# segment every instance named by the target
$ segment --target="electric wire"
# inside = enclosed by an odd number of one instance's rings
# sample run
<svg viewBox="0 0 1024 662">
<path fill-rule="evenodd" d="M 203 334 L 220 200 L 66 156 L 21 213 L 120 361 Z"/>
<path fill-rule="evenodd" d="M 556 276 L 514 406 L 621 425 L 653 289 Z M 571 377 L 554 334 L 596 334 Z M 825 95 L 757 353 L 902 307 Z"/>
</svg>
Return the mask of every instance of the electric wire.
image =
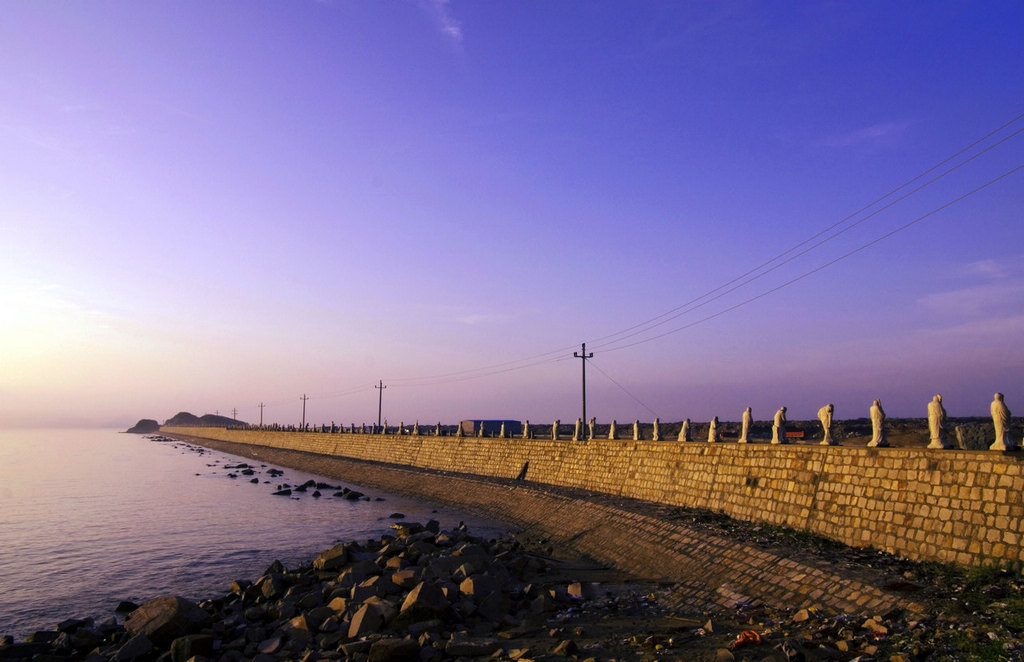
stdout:
<svg viewBox="0 0 1024 662">
<path fill-rule="evenodd" d="M 656 335 L 623 345 L 604 349 L 605 353 L 622 350 L 652 341 L 692 327 L 718 317 L 778 291 L 827 268 L 864 250 L 896 234 L 973 195 L 1017 172 L 1024 168 L 1024 164 L 1020 164 L 1014 168 L 975 188 L 939 206 L 907 223 L 833 259 L 821 265 L 803 273 L 783 283 L 701 319 Z"/>
</svg>

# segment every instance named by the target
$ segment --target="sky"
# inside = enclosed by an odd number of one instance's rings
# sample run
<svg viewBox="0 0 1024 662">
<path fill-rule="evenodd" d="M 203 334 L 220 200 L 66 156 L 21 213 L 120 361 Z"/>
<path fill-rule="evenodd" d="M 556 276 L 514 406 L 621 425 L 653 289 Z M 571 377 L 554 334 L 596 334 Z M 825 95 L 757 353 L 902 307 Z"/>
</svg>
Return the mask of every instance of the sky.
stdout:
<svg viewBox="0 0 1024 662">
<path fill-rule="evenodd" d="M 787 405 L 790 419 L 813 418 L 820 406 L 834 402 L 836 419 L 864 417 L 877 397 L 891 417 L 926 416 L 926 403 L 939 392 L 950 416 L 986 415 L 994 391 L 1005 392 L 1008 407 L 1024 415 L 1024 149 L 1024 5 L 1019 0 L 894 2 L 406 0 L 375 2 L 335 0 L 172 2 L 7 0 L 0 11 L 0 427 L 127 426 L 142 418 L 165 419 L 180 411 L 286 424 L 317 423 L 374 423 L 379 403 L 388 422 L 452 423 L 469 418 L 572 422 L 581 414 L 581 343 L 586 343 L 587 414 L 601 421 L 739 420 L 745 406 L 761 421 Z"/>
</svg>

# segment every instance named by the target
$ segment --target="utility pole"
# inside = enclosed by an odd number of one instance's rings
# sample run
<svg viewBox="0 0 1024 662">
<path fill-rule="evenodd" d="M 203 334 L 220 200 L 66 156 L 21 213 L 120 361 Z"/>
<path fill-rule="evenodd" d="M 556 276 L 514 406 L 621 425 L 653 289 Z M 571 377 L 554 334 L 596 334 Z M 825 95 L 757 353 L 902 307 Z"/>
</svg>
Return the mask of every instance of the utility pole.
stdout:
<svg viewBox="0 0 1024 662">
<path fill-rule="evenodd" d="M 301 398 L 303 404 L 302 409 L 302 425 L 301 430 L 304 431 L 305 429 L 305 418 L 306 402 L 309 398 L 304 394 Z"/>
<path fill-rule="evenodd" d="M 261 402 L 258 406 L 260 410 L 260 426 L 262 429 L 263 425 L 263 412 L 265 405 L 265 404 Z"/>
<path fill-rule="evenodd" d="M 232 418 L 236 420 L 237 420 L 237 408 L 233 408 L 232 411 Z"/>
<path fill-rule="evenodd" d="M 593 352 L 587 355 L 586 348 L 586 344 L 582 342 L 582 352 L 580 353 L 574 352 L 574 357 L 581 358 L 582 362 L 582 421 L 583 425 L 587 425 L 586 406 L 586 360 L 594 356 Z"/>
<path fill-rule="evenodd" d="M 374 388 L 379 390 L 378 420 L 377 425 L 379 428 L 381 425 L 382 398 L 382 391 L 388 387 L 384 385 L 381 379 L 379 385 L 375 385 Z"/>
</svg>

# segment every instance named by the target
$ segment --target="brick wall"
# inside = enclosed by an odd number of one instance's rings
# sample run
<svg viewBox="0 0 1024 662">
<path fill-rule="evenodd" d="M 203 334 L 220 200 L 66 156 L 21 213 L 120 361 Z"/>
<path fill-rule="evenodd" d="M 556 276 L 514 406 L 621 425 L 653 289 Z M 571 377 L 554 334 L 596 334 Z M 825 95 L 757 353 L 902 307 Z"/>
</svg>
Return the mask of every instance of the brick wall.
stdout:
<svg viewBox="0 0 1024 662">
<path fill-rule="evenodd" d="M 871 547 L 915 559 L 955 562 L 967 565 L 994 564 L 1021 569 L 1024 565 L 1024 455 L 1017 453 L 791 445 L 689 443 L 615 440 L 570 441 L 280 432 L 205 428 L 166 428 L 170 432 L 235 442 L 447 471 L 509 478 L 517 476 L 528 463 L 526 480 L 595 491 L 673 505 L 704 508 L 744 520 L 776 524 L 825 536 L 857 547 Z"/>
</svg>

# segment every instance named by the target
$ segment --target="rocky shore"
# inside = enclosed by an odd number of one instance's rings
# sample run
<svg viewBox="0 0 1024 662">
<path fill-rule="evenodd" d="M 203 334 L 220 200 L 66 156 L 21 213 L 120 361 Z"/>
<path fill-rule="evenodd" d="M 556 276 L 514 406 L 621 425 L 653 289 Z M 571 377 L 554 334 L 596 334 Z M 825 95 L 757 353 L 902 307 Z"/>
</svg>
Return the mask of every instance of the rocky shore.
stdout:
<svg viewBox="0 0 1024 662">
<path fill-rule="evenodd" d="M 923 614 L 896 610 L 867 617 L 815 609 L 786 610 L 753 603 L 707 613 L 688 609 L 686 597 L 669 586 L 645 583 L 581 558 L 555 558 L 549 541 L 521 535 L 483 541 L 462 528 L 444 531 L 433 521 L 424 525 L 395 521 L 392 534 L 377 540 L 339 544 L 322 553 L 310 564 L 288 570 L 276 561 L 258 579 L 234 581 L 225 595 L 196 603 L 174 596 L 159 597 L 133 609 L 124 620 L 70 619 L 50 631 L 33 633 L 23 642 L 0 640 L 0 660 L 174 661 L 354 660 L 380 662 L 488 659 L 505 660 L 744 660 L 770 662 L 815 661 L 1020 660 L 1024 654 L 1024 586 L 1019 575 L 997 571 L 969 571 L 879 557 L 861 562 L 887 563 L 929 609 Z M 789 531 L 734 531 L 736 535 L 775 536 L 775 544 L 815 545 L 815 541 L 788 541 Z M 729 524 L 712 517 L 696 523 L 713 529 Z M 835 553 L 834 544 L 821 541 L 821 554 Z"/>
</svg>

